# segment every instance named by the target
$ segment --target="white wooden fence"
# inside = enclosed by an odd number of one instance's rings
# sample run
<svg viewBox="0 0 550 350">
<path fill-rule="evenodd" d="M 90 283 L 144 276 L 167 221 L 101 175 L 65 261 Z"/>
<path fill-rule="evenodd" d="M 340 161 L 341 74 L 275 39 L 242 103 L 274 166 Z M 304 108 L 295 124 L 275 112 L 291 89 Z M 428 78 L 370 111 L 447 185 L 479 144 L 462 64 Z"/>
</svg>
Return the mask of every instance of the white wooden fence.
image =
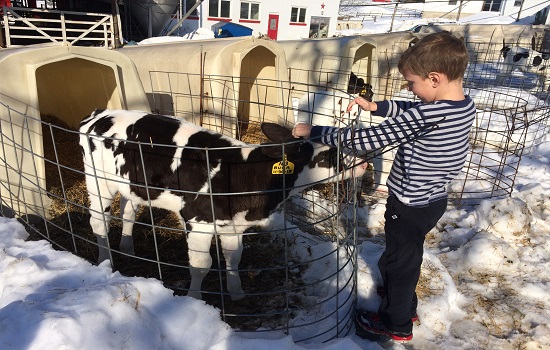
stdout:
<svg viewBox="0 0 550 350">
<path fill-rule="evenodd" d="M 107 48 L 114 48 L 119 46 L 120 40 L 116 34 L 117 28 L 120 28 L 120 23 L 116 22 L 112 14 L 105 14 L 81 12 L 50 10 L 15 7 L 3 7 L 3 27 L 5 34 L 5 46 L 9 47 L 48 42 L 63 42 L 72 45 L 101 46 Z"/>
</svg>

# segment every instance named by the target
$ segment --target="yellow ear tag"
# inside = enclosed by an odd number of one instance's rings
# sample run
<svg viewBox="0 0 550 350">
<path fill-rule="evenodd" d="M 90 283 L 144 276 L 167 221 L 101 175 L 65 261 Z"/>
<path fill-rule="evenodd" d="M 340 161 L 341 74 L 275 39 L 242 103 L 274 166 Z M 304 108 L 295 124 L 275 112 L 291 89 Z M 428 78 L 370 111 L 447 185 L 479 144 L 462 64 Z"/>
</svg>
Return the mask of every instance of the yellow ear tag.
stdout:
<svg viewBox="0 0 550 350">
<path fill-rule="evenodd" d="M 273 165 L 272 170 L 272 174 L 283 174 L 283 168 L 285 174 L 293 174 L 294 172 L 294 163 L 288 161 L 285 153 L 284 159 L 285 160 L 278 162 Z"/>
</svg>

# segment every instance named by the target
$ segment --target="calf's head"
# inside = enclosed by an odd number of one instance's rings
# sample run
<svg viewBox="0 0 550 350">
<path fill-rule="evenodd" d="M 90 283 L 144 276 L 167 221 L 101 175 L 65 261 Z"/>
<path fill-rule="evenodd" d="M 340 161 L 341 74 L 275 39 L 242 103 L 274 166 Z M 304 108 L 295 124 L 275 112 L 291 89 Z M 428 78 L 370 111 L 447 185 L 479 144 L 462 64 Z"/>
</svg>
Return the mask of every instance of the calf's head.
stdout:
<svg viewBox="0 0 550 350">
<path fill-rule="evenodd" d="M 262 153 L 277 162 L 273 172 L 281 171 L 287 176 L 294 176 L 293 181 L 294 192 L 302 191 L 305 187 L 316 183 L 331 182 L 352 177 L 361 177 L 365 172 L 368 164 L 362 159 L 345 149 L 339 149 L 315 143 L 308 140 L 293 138 L 291 129 L 272 123 L 262 123 L 262 131 L 272 143 L 262 145 Z"/>
<path fill-rule="evenodd" d="M 351 94 L 357 94 L 371 102 L 374 94 L 373 91 L 373 87 L 370 83 L 365 83 L 364 79 L 360 78 L 351 71 L 350 78 L 348 84 L 347 92 Z"/>
</svg>

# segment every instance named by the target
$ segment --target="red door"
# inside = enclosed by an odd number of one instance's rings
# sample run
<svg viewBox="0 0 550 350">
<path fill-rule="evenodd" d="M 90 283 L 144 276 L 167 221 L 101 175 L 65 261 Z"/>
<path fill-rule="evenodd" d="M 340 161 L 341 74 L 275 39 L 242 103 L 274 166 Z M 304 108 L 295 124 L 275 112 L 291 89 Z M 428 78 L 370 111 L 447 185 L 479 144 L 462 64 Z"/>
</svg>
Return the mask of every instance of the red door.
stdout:
<svg viewBox="0 0 550 350">
<path fill-rule="evenodd" d="M 269 17 L 268 26 L 268 30 L 267 34 L 269 38 L 273 40 L 277 40 L 278 27 L 279 15 L 274 14 L 270 14 Z"/>
</svg>

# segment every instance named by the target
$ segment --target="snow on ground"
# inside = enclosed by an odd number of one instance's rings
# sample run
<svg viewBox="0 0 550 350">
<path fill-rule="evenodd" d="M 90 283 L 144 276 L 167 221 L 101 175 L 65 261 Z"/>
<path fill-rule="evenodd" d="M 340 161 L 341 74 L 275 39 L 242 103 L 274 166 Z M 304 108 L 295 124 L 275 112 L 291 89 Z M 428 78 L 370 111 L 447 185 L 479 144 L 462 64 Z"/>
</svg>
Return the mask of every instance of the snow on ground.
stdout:
<svg viewBox="0 0 550 350">
<path fill-rule="evenodd" d="M 497 12 L 484 12 L 459 18 L 459 20 L 455 20 L 441 17 L 426 18 L 414 17 L 395 17 L 392 24 L 391 18 L 394 11 L 394 5 L 374 7 L 372 6 L 355 6 L 341 7 L 340 16 L 348 16 L 350 21 L 362 20 L 362 29 L 349 29 L 337 31 L 336 35 L 344 36 L 383 33 L 391 31 L 404 31 L 413 29 L 416 26 L 434 24 L 498 24 L 531 24 L 534 20 L 534 16 L 520 18 L 516 23 L 516 17 L 506 16 L 502 16 Z M 399 12 L 403 13 L 407 12 L 401 5 Z M 373 16 L 363 16 L 362 13 L 372 13 Z"/>
</svg>

